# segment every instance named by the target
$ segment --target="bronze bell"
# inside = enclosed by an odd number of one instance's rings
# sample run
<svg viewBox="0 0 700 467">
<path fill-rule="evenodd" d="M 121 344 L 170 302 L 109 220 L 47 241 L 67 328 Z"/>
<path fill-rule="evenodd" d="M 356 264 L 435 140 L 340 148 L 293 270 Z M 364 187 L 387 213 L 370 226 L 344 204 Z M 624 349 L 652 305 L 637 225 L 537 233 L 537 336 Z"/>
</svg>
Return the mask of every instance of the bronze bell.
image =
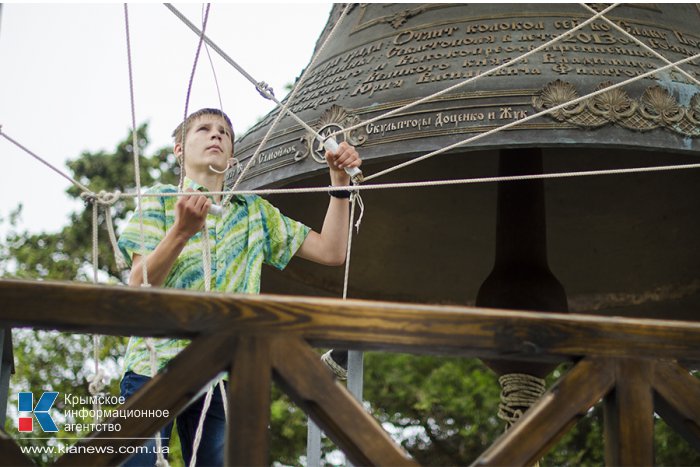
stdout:
<svg viewBox="0 0 700 467">
<path fill-rule="evenodd" d="M 681 170 L 361 192 L 366 208 L 360 231 L 353 237 L 348 297 L 427 303 L 438 303 L 693 320 L 700 301 L 700 169 Z M 574 33 L 519 62 L 516 58 L 591 18 L 594 13 L 577 4 L 491 4 L 354 4 L 288 106 L 324 136 L 417 100 L 512 61 L 509 66 L 417 106 L 341 135 L 361 152 L 365 176 L 666 65 L 663 61 L 634 41 L 634 37 L 672 62 L 700 52 L 700 36 L 696 35 L 700 11 L 695 4 L 622 4 Z M 700 162 L 700 65 L 699 61 L 664 71 L 377 178 L 368 183 L 423 181 L 689 164 Z M 320 145 L 293 119 L 285 115 L 251 166 L 240 188 L 315 187 L 329 185 Z M 340 296 L 344 272 L 295 259 L 284 274 L 267 269 L 263 277 L 263 292 Z M 319 229 L 329 200 L 325 194 L 273 195 L 269 199 L 288 215 Z M 272 112 L 236 143 L 236 155 L 245 167 L 277 114 Z M 344 6 L 335 4 L 317 49 L 338 20 Z M 610 6 L 592 4 L 597 12 Z"/>
</svg>

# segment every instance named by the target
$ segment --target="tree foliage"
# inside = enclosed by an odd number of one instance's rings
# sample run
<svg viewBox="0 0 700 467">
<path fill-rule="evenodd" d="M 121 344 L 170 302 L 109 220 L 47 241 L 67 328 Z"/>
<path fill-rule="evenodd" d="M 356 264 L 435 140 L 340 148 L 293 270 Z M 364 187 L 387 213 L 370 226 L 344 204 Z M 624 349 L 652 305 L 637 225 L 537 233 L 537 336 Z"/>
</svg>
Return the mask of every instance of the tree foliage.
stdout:
<svg viewBox="0 0 700 467">
<path fill-rule="evenodd" d="M 43 391 L 58 391 L 60 396 L 55 405 L 57 415 L 64 412 L 63 394 L 89 397 L 88 381 L 95 373 L 92 337 L 40 330 L 14 329 L 13 334 L 13 347 L 16 371 L 11 380 L 9 414 L 5 428 L 22 445 L 45 445 L 44 440 L 30 440 L 18 433 L 16 425 L 16 399 L 18 391 L 32 391 L 37 395 Z M 5 278 L 67 280 L 91 282 L 93 277 L 92 254 L 92 205 L 86 204 L 84 208 L 71 214 L 69 223 L 57 232 L 30 233 L 20 228 L 22 207 L 18 206 L 6 220 L 8 232 L 0 252 L 0 274 Z M 135 190 L 131 134 L 128 134 L 113 152 L 85 152 L 67 163 L 73 177 L 96 193 L 103 190 L 129 193 Z M 174 156 L 169 149 L 160 149 L 148 157 L 140 156 L 140 174 L 143 185 L 148 185 L 158 181 L 170 183 L 177 180 L 179 172 Z M 120 362 L 125 349 L 126 337 L 102 336 L 98 348 L 100 365 L 111 379 L 103 392 L 110 395 L 119 395 Z M 101 282 L 122 283 L 122 272 L 117 269 L 105 226 L 105 210 L 99 209 L 99 275 Z M 115 222 L 123 221 L 135 207 L 133 199 L 119 200 L 110 210 Z M 148 146 L 147 124 L 137 128 L 137 139 L 142 155 Z M 61 430 L 47 444 L 57 446 L 65 438 L 83 435 L 87 433 L 69 433 Z M 93 423 L 92 419 L 72 417 L 60 423 Z M 35 454 L 34 459 L 39 465 L 50 461 L 48 454 Z M 71 198 L 80 199 L 80 189 L 72 186 L 66 191 Z"/>
<path fill-rule="evenodd" d="M 366 406 L 391 435 L 423 465 L 468 465 L 504 431 L 496 416 L 499 400 L 499 388 L 495 376 L 479 360 L 368 352 L 365 359 L 364 387 Z M 16 372 L 12 379 L 10 410 L 5 428 L 21 445 L 74 443 L 66 438 L 75 435 L 60 431 L 53 440 L 27 440 L 16 430 L 16 392 L 31 390 L 36 393 L 49 390 L 80 396 L 89 396 L 87 380 L 95 373 L 91 336 L 23 329 L 13 331 Z M 21 206 L 3 221 L 9 228 L 4 242 L 0 242 L 0 274 L 6 278 L 92 281 L 92 206 L 87 205 L 71 215 L 69 223 L 57 232 L 32 233 L 20 229 Z M 135 189 L 130 134 L 111 152 L 84 152 L 67 164 L 75 178 L 95 192 L 119 190 L 127 194 Z M 273 387 L 270 411 L 271 459 L 277 464 L 298 465 L 305 463 L 306 417 L 277 387 Z M 586 414 L 542 461 L 540 465 L 600 465 L 604 463 L 603 448 L 602 409 L 598 406 Z M 659 465 L 700 465 L 700 456 L 658 418 L 655 428 L 656 460 Z M 170 149 L 161 149 L 140 158 L 141 180 L 144 186 L 157 182 L 177 183 L 179 169 Z M 99 362 L 112 377 L 104 393 L 118 396 L 121 359 L 125 349 L 126 337 L 103 336 L 99 351 Z M 117 269 L 104 225 L 105 212 L 101 209 L 99 223 L 99 274 L 101 282 L 124 283 L 123 273 Z M 110 210 L 118 226 L 135 207 L 132 199 L 118 201 Z M 324 464 L 337 463 L 339 455 L 327 438 L 324 442 Z M 147 124 L 138 128 L 138 142 L 142 155 L 148 148 Z M 171 465 L 181 465 L 179 443 L 174 439 L 171 444 Z M 551 385 L 567 368 L 562 366 L 549 377 Z M 51 461 L 48 455 L 35 455 L 34 459 L 39 465 Z M 71 186 L 68 195 L 80 200 L 80 190 Z M 61 423 L 89 423 L 93 420 L 67 419 Z M 59 413 L 63 407 L 60 398 L 56 405 Z"/>
</svg>

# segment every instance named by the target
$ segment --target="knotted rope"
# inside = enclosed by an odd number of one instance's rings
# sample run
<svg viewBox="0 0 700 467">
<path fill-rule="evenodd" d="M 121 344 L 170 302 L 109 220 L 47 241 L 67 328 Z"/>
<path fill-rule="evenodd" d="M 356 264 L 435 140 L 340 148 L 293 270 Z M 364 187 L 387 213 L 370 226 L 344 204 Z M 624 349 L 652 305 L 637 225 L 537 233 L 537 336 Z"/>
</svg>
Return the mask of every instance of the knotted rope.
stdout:
<svg viewBox="0 0 700 467">
<path fill-rule="evenodd" d="M 125 259 L 118 246 L 114 228 L 111 208 L 116 202 L 122 198 L 122 193 L 118 190 L 114 192 L 108 192 L 103 190 L 98 193 L 88 192 L 81 193 L 80 197 L 87 203 L 93 203 L 93 213 L 98 206 L 102 206 L 105 216 L 105 221 L 111 246 L 114 253 L 116 265 L 119 270 L 124 270 L 128 266 Z M 93 238 L 97 241 L 97 231 L 98 221 L 97 216 L 93 214 Z M 94 244 L 93 248 L 98 248 Z"/>
<path fill-rule="evenodd" d="M 498 413 L 498 417 L 506 422 L 506 430 L 512 426 L 525 412 L 541 398 L 546 389 L 545 380 L 528 374 L 513 373 L 501 376 L 498 381 L 502 388 Z"/>
</svg>

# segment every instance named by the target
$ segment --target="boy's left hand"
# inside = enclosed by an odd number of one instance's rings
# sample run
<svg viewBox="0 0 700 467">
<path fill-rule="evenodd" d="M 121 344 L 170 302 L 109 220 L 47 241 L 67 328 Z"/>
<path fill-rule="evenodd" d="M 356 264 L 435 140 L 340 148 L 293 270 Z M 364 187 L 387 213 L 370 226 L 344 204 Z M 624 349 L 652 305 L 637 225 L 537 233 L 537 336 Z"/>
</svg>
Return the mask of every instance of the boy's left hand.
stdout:
<svg viewBox="0 0 700 467">
<path fill-rule="evenodd" d="M 359 167 L 363 162 L 354 146 L 351 145 L 346 142 L 340 142 L 338 151 L 334 154 L 327 151 L 325 155 L 327 163 L 331 171 L 331 175 L 335 180 L 339 175 L 344 175 L 340 181 L 344 180 L 344 182 L 339 184 L 347 185 L 349 182 L 349 176 L 344 171 L 345 168 Z"/>
</svg>

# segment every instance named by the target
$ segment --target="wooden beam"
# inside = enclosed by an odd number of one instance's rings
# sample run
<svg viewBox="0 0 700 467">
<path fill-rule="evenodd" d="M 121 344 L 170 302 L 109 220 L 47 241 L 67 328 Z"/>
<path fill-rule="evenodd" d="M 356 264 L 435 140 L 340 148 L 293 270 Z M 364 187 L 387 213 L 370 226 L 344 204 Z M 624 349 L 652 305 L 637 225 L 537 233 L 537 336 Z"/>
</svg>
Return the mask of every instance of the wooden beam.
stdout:
<svg viewBox="0 0 700 467">
<path fill-rule="evenodd" d="M 33 466 L 35 465 L 33 461 L 22 453 L 20 448 L 10 436 L 2 430 L 0 430 L 0 466 Z"/>
<path fill-rule="evenodd" d="M 143 289 L 85 284 L 0 280 L 0 296 L 4 297 L 0 325 L 58 329 L 66 331 L 127 335 L 142 335 L 186 337 L 222 329 L 241 335 L 264 334 L 295 334 L 318 346 L 332 346 L 362 350 L 385 350 L 530 360 L 561 360 L 567 356 L 605 356 L 672 359 L 681 356 L 690 360 L 700 360 L 700 323 L 456 307 L 433 306 L 351 300 L 252 295 L 209 294 L 167 289 Z"/>
<path fill-rule="evenodd" d="M 236 466 L 269 465 L 269 436 L 271 376 L 270 345 L 267 339 L 252 337 L 240 337 L 237 342 L 235 356 L 229 373 L 228 416 L 229 421 L 227 429 L 226 458 L 224 465 Z"/>
<path fill-rule="evenodd" d="M 532 465 L 542 457 L 557 441 L 563 434 L 614 386 L 614 367 L 605 360 L 588 358 L 579 362 L 559 381 L 505 433 L 474 462 L 472 466 Z"/>
<path fill-rule="evenodd" d="M 117 447 L 141 445 L 143 441 L 135 438 L 151 437 L 161 428 L 173 419 L 197 395 L 201 388 L 229 365 L 234 347 L 235 338 L 225 334 L 217 334 L 198 338 L 173 359 L 165 370 L 160 373 L 118 408 L 124 412 L 133 411 L 168 411 L 168 415 L 163 417 L 147 416 L 136 418 L 114 417 L 102 423 L 109 424 L 121 424 L 121 430 L 96 432 L 76 443 L 82 452 L 64 454 L 55 464 L 60 466 L 95 465 L 116 465 L 127 458 L 129 454 L 120 454 Z M 98 447 L 102 449 L 113 445 L 113 452 L 89 452 L 88 447 Z"/>
<path fill-rule="evenodd" d="M 313 419 L 347 456 L 354 465 L 374 465 L 413 466 L 417 465 L 400 447 L 396 445 L 376 421 L 346 389 L 335 381 L 329 370 L 321 363 L 320 357 L 309 345 L 297 338 L 277 338 L 272 340 L 272 358 L 275 379 L 296 404 L 300 407 Z"/>
<path fill-rule="evenodd" d="M 605 423 L 604 427 L 605 437 L 605 460 L 607 466 L 631 466 L 654 465 L 654 427 L 653 416 L 654 410 L 651 383 L 652 362 L 642 360 L 626 359 L 618 359 L 615 363 L 616 384 L 614 389 L 605 398 Z"/>
<path fill-rule="evenodd" d="M 655 406 L 656 410 L 670 426 L 688 441 L 696 450 L 700 451 L 700 380 L 689 374 L 688 370 L 671 361 L 658 361 L 654 366 L 653 386 L 655 393 Z"/>
</svg>

